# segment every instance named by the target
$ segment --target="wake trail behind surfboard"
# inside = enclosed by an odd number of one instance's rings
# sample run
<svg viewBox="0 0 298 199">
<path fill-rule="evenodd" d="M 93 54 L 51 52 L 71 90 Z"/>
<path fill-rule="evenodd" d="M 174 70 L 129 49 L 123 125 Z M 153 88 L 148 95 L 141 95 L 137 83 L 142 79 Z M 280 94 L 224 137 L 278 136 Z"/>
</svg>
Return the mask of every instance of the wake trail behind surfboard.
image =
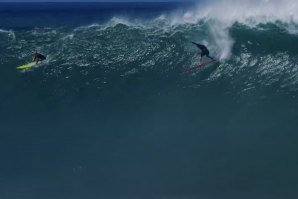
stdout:
<svg viewBox="0 0 298 199">
<path fill-rule="evenodd" d="M 212 60 L 206 63 L 200 64 L 194 66 L 182 68 L 182 71 L 180 72 L 184 73 L 193 72 L 201 68 L 214 62 L 217 62 L 217 60 Z"/>
</svg>

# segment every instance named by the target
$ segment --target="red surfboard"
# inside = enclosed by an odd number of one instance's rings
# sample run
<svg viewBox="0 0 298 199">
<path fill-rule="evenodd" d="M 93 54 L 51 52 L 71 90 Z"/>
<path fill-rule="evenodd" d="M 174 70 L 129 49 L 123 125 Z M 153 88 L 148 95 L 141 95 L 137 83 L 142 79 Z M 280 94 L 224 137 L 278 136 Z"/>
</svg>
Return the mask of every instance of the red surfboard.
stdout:
<svg viewBox="0 0 298 199">
<path fill-rule="evenodd" d="M 204 63 L 196 65 L 195 66 L 182 68 L 182 73 L 186 73 L 195 71 L 211 63 L 216 62 L 216 60 L 211 60 L 211 61 Z"/>
</svg>

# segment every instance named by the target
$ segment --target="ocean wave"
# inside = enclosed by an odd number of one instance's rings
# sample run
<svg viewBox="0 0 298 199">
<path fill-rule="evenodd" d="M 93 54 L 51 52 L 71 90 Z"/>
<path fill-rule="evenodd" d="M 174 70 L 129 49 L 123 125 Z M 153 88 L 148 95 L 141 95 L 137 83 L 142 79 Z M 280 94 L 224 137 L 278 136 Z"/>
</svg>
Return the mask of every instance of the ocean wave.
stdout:
<svg viewBox="0 0 298 199">
<path fill-rule="evenodd" d="M 273 24 L 279 28 L 284 30 L 291 34 L 298 34 L 298 16 L 297 12 L 298 8 L 298 3 L 293 0 L 278 1 L 276 0 L 258 0 L 248 1 L 242 0 L 238 1 L 228 0 L 214 0 L 202 3 L 201 2 L 196 6 L 185 12 L 174 13 L 162 17 L 167 19 L 168 23 L 172 26 L 176 26 L 180 24 L 209 24 L 205 28 L 209 29 L 209 33 L 212 38 L 212 46 L 216 46 L 217 53 L 219 53 L 219 60 L 225 60 L 230 58 L 232 46 L 235 41 L 230 34 L 231 28 L 236 24 L 242 24 L 251 28 L 258 28 L 260 29 L 268 24 Z"/>
<path fill-rule="evenodd" d="M 11 38 L 12 41 L 15 41 L 16 37 L 14 31 L 10 30 L 6 30 L 0 29 L 0 33 L 8 34 L 6 35 L 10 38 Z"/>
<path fill-rule="evenodd" d="M 70 80 L 81 75 L 90 81 L 97 78 L 102 78 L 107 82 L 111 82 L 110 78 L 130 78 L 151 71 L 160 75 L 177 73 L 184 67 L 194 65 L 198 62 L 198 49 L 189 42 L 196 41 L 207 45 L 210 50 L 211 55 L 220 60 L 215 69 L 205 78 L 207 82 L 219 81 L 229 78 L 237 79 L 239 90 L 250 91 L 254 88 L 279 84 L 279 88 L 286 89 L 297 85 L 298 73 L 296 69 L 297 52 L 296 48 L 298 41 L 296 35 L 290 34 L 282 23 L 270 23 L 252 27 L 237 23 L 227 27 L 218 21 L 208 21 L 202 20 L 195 23 L 183 23 L 171 24 L 166 15 L 154 19 L 136 23 L 122 19 L 115 18 L 104 25 L 92 25 L 78 28 L 36 29 L 25 31 L 15 31 L 16 38 L 14 42 L 8 41 L 4 44 L 9 47 L 2 49 L 2 59 L 9 57 L 11 62 L 20 64 L 32 59 L 32 55 L 36 49 L 41 52 L 52 57 L 51 62 L 28 72 L 41 71 L 46 77 L 55 76 Z M 182 78 L 196 78 L 200 71 L 189 76 L 182 76 Z M 18 54 L 17 60 L 12 60 L 11 53 Z M 9 32 L 2 31 L 6 33 L 0 37 L 4 37 Z"/>
</svg>

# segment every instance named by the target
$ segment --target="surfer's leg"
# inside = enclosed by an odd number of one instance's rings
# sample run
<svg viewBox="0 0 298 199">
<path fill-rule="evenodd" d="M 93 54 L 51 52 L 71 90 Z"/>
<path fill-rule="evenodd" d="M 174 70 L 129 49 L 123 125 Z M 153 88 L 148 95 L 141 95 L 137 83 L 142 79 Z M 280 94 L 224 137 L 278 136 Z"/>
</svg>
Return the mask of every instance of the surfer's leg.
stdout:
<svg viewBox="0 0 298 199">
<path fill-rule="evenodd" d="M 209 51 L 207 49 L 204 53 L 204 55 L 207 55 L 205 56 L 214 61 L 216 60 L 210 56 L 209 55 Z"/>
<path fill-rule="evenodd" d="M 215 61 L 215 59 L 208 55 L 206 55 L 207 57 L 214 61 Z"/>
<path fill-rule="evenodd" d="M 201 65 L 204 55 L 205 57 L 205 53 L 203 52 L 201 52 L 201 56 L 200 63 Z"/>
<path fill-rule="evenodd" d="M 201 54 L 200 63 L 201 65 L 203 57 L 206 55 L 203 51 Z"/>
</svg>

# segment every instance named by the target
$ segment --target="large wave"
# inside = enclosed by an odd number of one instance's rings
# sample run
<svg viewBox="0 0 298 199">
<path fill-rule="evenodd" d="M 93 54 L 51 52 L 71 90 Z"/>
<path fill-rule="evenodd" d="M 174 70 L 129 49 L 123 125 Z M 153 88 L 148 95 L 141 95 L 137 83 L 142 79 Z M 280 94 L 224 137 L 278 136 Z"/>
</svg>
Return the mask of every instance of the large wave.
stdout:
<svg viewBox="0 0 298 199">
<path fill-rule="evenodd" d="M 31 55 L 36 49 L 48 55 L 49 61 L 40 65 L 38 69 L 28 70 L 42 73 L 45 79 L 52 77 L 61 77 L 60 81 L 72 81 L 73 85 L 82 84 L 94 85 L 94 88 L 101 88 L 118 78 L 128 78 L 133 75 L 145 73 L 149 71 L 162 75 L 180 74 L 180 68 L 193 65 L 198 62 L 198 51 L 189 41 L 194 41 L 204 43 L 210 48 L 211 54 L 221 61 L 205 80 L 211 81 L 233 77 L 237 79 L 238 92 L 245 90 L 278 83 L 278 88 L 295 90 L 298 80 L 296 47 L 298 40 L 296 33 L 296 27 L 297 15 L 294 11 L 298 4 L 289 0 L 281 2 L 275 1 L 236 1 L 223 0 L 200 3 L 194 8 L 185 12 L 176 12 L 158 17 L 152 20 L 130 20 L 123 18 L 113 18 L 105 24 L 95 24 L 73 28 L 35 28 L 31 30 L 22 30 L 18 31 L 4 30 L 0 32 L 2 48 L 2 53 L 0 61 L 1 65 L 21 64 L 31 59 Z M 75 78 L 80 78 L 80 84 Z M 182 79 L 190 76 L 186 75 Z"/>
</svg>

